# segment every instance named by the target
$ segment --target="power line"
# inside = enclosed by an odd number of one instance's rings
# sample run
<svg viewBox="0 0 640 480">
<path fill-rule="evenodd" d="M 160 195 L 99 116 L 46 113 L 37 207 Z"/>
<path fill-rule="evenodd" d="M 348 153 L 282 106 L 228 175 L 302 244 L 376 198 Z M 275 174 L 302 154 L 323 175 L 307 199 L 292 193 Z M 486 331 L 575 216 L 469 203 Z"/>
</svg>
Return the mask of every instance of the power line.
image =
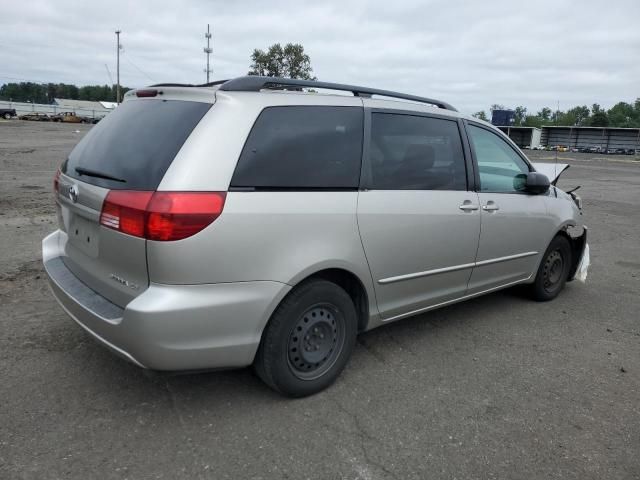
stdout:
<svg viewBox="0 0 640 480">
<path fill-rule="evenodd" d="M 111 87 L 113 84 L 113 79 L 110 71 L 107 64 L 105 62 L 105 66 L 110 82 Z"/>
<path fill-rule="evenodd" d="M 130 54 L 128 54 L 123 57 L 124 58 L 136 69 L 143 75 L 148 78 L 151 82 L 155 82 L 156 81 L 152 78 L 135 64 L 129 59 Z"/>
</svg>

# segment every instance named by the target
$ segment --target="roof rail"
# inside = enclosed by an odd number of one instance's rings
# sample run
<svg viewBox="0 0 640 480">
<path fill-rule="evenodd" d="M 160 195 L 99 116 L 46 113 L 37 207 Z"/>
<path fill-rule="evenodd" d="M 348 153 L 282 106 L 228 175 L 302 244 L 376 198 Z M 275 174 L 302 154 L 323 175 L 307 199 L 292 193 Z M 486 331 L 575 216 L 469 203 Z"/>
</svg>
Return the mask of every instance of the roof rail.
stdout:
<svg viewBox="0 0 640 480">
<path fill-rule="evenodd" d="M 216 81 L 203 84 L 192 84 L 170 83 L 165 83 L 150 85 L 150 87 L 207 87 L 214 86 L 226 83 L 229 80 L 220 80 Z"/>
<path fill-rule="evenodd" d="M 252 76 L 244 76 L 225 81 L 214 82 L 197 86 L 209 86 L 222 84 L 219 89 L 223 91 L 236 91 L 257 92 L 263 89 L 270 88 L 285 88 L 289 86 L 336 90 L 341 91 L 348 91 L 352 92 L 354 96 L 365 97 L 370 97 L 376 95 L 406 100 L 434 105 L 442 109 L 457 111 L 454 107 L 447 103 L 439 100 L 399 93 L 394 91 L 382 90 L 350 85 L 309 80 L 292 79 L 276 77 Z"/>
</svg>

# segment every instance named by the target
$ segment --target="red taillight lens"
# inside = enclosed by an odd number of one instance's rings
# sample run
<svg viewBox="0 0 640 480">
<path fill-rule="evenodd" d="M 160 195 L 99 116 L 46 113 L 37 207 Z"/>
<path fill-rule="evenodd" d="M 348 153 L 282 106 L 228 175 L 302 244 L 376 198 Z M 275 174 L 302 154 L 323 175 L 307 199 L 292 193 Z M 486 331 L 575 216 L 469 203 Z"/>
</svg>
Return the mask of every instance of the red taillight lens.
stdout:
<svg viewBox="0 0 640 480">
<path fill-rule="evenodd" d="M 103 204 L 100 220 L 100 223 L 105 226 L 133 236 L 141 237 L 145 237 L 146 212 L 146 208 L 154 192 L 141 191 L 111 190 L 108 194 Z"/>
<path fill-rule="evenodd" d="M 61 174 L 61 172 L 59 168 L 54 175 L 53 184 L 54 193 L 58 193 L 59 191 L 59 178 Z"/>
<path fill-rule="evenodd" d="M 209 192 L 155 192 L 148 206 L 147 239 L 165 241 L 182 239 L 196 234 L 214 221 L 222 212 L 225 200 L 225 193 Z"/>
<path fill-rule="evenodd" d="M 109 192 L 104 202 L 100 219 L 101 225 L 135 236 L 158 241 L 170 241 L 184 239 L 197 233 L 213 222 L 222 212 L 226 196 L 225 192 L 159 192 L 114 190 Z"/>
</svg>

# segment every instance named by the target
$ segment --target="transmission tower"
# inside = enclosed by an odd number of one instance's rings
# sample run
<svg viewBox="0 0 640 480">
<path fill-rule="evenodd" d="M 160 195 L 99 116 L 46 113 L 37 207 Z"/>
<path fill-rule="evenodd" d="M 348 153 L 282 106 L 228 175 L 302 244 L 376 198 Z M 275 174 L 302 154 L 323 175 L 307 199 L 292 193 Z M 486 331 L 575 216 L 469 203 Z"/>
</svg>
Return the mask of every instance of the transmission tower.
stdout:
<svg viewBox="0 0 640 480">
<path fill-rule="evenodd" d="M 210 32 L 210 26 L 208 23 L 207 28 L 207 32 L 205 33 L 205 37 L 207 42 L 207 46 L 203 49 L 206 54 L 206 68 L 204 71 L 206 74 L 206 82 L 209 83 L 210 81 L 210 74 L 212 71 L 210 67 L 210 56 L 213 50 L 210 46 L 210 43 L 212 36 Z"/>
</svg>

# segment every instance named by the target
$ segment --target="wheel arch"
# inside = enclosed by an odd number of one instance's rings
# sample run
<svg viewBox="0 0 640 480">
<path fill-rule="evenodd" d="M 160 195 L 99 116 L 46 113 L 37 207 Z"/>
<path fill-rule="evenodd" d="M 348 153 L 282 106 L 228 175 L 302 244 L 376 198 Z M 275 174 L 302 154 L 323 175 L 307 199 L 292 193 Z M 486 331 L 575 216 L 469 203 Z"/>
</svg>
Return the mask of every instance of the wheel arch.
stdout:
<svg viewBox="0 0 640 480">
<path fill-rule="evenodd" d="M 569 243 L 572 252 L 571 267 L 568 281 L 572 280 L 575 274 L 578 264 L 586 243 L 587 228 L 583 226 L 579 226 L 574 220 L 567 220 L 560 225 L 549 238 L 544 248 L 539 257 L 531 278 L 535 278 L 535 273 L 537 272 L 542 261 L 546 250 L 556 236 L 563 236 Z M 582 228 L 582 233 L 578 234 L 572 235 L 574 229 L 579 229 Z"/>
</svg>

